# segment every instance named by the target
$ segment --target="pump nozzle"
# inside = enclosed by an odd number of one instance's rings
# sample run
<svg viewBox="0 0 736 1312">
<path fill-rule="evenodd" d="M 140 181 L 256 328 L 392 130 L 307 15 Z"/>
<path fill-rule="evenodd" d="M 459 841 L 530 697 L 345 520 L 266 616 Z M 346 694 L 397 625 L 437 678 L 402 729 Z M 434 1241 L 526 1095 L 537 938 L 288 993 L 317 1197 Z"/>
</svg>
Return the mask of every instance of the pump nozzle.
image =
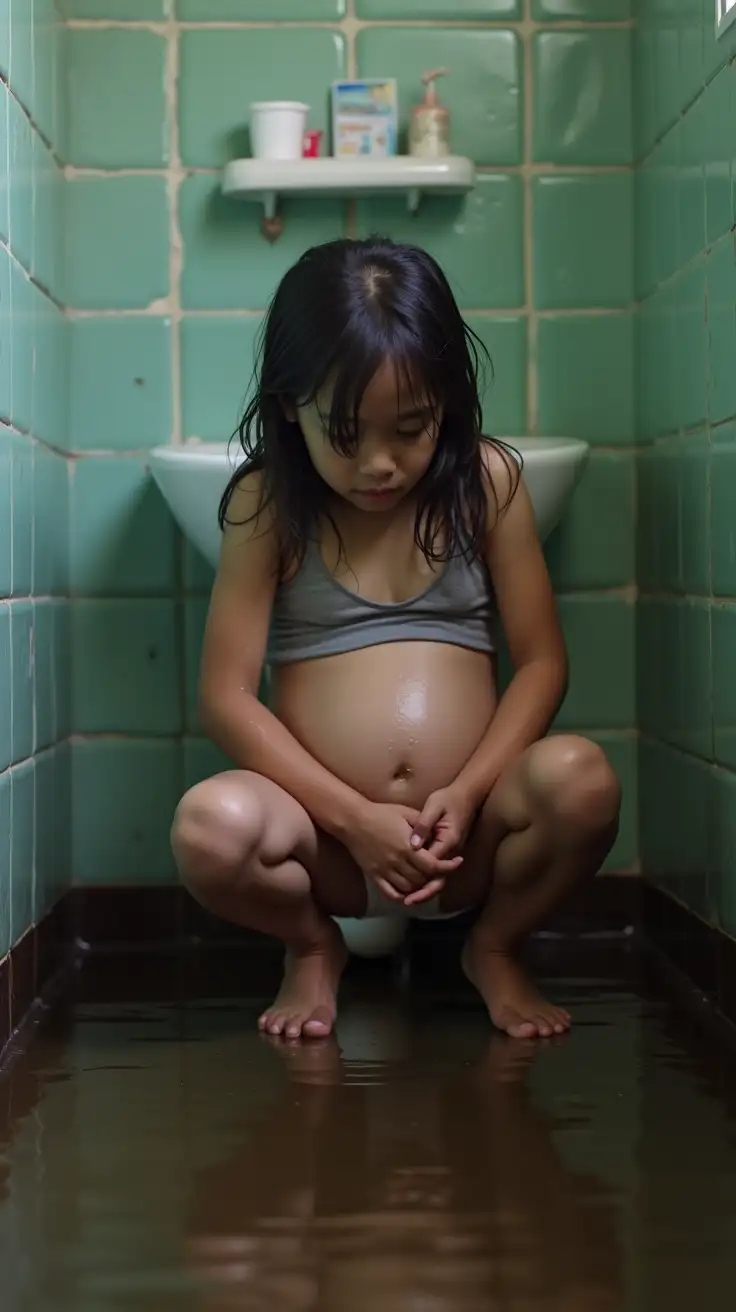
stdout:
<svg viewBox="0 0 736 1312">
<path fill-rule="evenodd" d="M 422 81 L 426 89 L 425 92 L 424 104 L 427 106 L 436 106 L 438 102 L 436 89 L 434 84 L 436 79 L 446 74 L 448 70 L 446 67 L 441 67 L 427 71 L 422 76 Z"/>
</svg>

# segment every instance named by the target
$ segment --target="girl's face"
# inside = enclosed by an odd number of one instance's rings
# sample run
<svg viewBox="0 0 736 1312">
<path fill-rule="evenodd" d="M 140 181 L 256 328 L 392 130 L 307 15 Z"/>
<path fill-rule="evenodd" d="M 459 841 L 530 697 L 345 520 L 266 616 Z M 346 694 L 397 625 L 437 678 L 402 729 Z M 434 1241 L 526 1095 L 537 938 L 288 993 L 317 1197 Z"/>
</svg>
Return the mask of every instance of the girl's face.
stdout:
<svg viewBox="0 0 736 1312">
<path fill-rule="evenodd" d="M 391 361 L 387 359 L 379 368 L 365 391 L 359 411 L 358 444 L 354 455 L 344 456 L 332 447 L 327 432 L 331 396 L 328 388 L 312 404 L 297 408 L 297 416 L 313 465 L 323 479 L 336 494 L 362 510 L 372 512 L 389 509 L 412 490 L 424 475 L 433 457 L 442 417 L 422 395 L 422 391 L 410 392 Z"/>
</svg>

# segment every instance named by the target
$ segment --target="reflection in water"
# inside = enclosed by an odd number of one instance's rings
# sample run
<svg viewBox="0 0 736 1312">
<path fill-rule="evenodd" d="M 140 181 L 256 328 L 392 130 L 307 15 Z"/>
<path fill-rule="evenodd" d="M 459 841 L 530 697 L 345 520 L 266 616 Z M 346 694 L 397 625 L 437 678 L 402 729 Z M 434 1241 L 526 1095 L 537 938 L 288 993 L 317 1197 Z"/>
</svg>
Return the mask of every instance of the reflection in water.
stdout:
<svg viewBox="0 0 736 1312">
<path fill-rule="evenodd" d="M 516 1044 L 473 1026 L 462 1041 L 449 1044 L 445 1059 L 431 1035 L 379 1010 L 375 1019 L 394 1054 L 394 1062 L 382 1060 L 378 1041 L 372 1060 L 348 1058 L 335 1039 L 310 1046 L 263 1040 L 284 1074 L 267 1106 L 242 1118 L 239 1147 L 197 1177 L 189 1220 L 189 1261 L 207 1290 L 204 1306 L 210 1310 L 278 1308 L 284 1312 L 345 1311 L 470 1312 L 512 1308 L 599 1312 L 620 1307 L 620 1262 L 610 1189 L 565 1167 L 553 1142 L 552 1125 L 531 1098 L 526 1078 L 533 1062 L 548 1057 L 537 1044 Z"/>
<path fill-rule="evenodd" d="M 687 1312 L 731 1306 L 736 1278 L 736 1079 L 728 1056 L 698 1045 L 683 1023 L 614 981 L 569 980 L 560 991 L 577 1018 L 571 1037 L 548 1046 L 519 1045 L 491 1035 L 481 1006 L 465 997 L 399 999 L 360 980 L 361 1001 L 347 995 L 335 1041 L 306 1045 L 267 1041 L 254 1032 L 260 1003 L 201 999 L 163 1004 L 78 1003 L 66 1029 L 57 1023 L 0 1081 L 0 1312 L 393 1312 Z"/>
</svg>

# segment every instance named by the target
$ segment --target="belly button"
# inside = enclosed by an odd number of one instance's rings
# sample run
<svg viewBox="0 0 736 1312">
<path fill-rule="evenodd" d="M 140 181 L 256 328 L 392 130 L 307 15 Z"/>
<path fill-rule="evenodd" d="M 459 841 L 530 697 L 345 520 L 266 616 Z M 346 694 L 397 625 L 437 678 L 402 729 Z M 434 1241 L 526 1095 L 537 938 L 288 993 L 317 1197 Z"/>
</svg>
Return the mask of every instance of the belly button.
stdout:
<svg viewBox="0 0 736 1312">
<path fill-rule="evenodd" d="M 393 771 L 393 779 L 396 781 L 405 781 L 411 778 L 413 772 L 410 766 L 406 764 L 401 764 Z"/>
</svg>

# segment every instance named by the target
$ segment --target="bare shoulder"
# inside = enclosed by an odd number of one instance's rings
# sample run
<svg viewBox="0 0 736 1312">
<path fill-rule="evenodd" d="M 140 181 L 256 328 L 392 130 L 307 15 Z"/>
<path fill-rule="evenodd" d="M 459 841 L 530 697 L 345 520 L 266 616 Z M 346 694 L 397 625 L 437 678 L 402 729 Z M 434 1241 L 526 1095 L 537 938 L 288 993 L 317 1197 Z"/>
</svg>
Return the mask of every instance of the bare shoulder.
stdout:
<svg viewBox="0 0 736 1312">
<path fill-rule="evenodd" d="M 262 471 L 246 472 L 235 485 L 228 505 L 224 528 L 221 558 L 221 564 L 242 558 L 244 554 L 252 558 L 256 554 L 274 558 L 277 550 L 276 518 L 273 505 L 266 492 Z"/>
<path fill-rule="evenodd" d="M 484 436 L 481 441 L 481 458 L 488 503 L 488 530 L 494 529 L 515 501 L 519 500 L 519 493 L 523 485 L 518 463 L 512 451 Z"/>
</svg>

